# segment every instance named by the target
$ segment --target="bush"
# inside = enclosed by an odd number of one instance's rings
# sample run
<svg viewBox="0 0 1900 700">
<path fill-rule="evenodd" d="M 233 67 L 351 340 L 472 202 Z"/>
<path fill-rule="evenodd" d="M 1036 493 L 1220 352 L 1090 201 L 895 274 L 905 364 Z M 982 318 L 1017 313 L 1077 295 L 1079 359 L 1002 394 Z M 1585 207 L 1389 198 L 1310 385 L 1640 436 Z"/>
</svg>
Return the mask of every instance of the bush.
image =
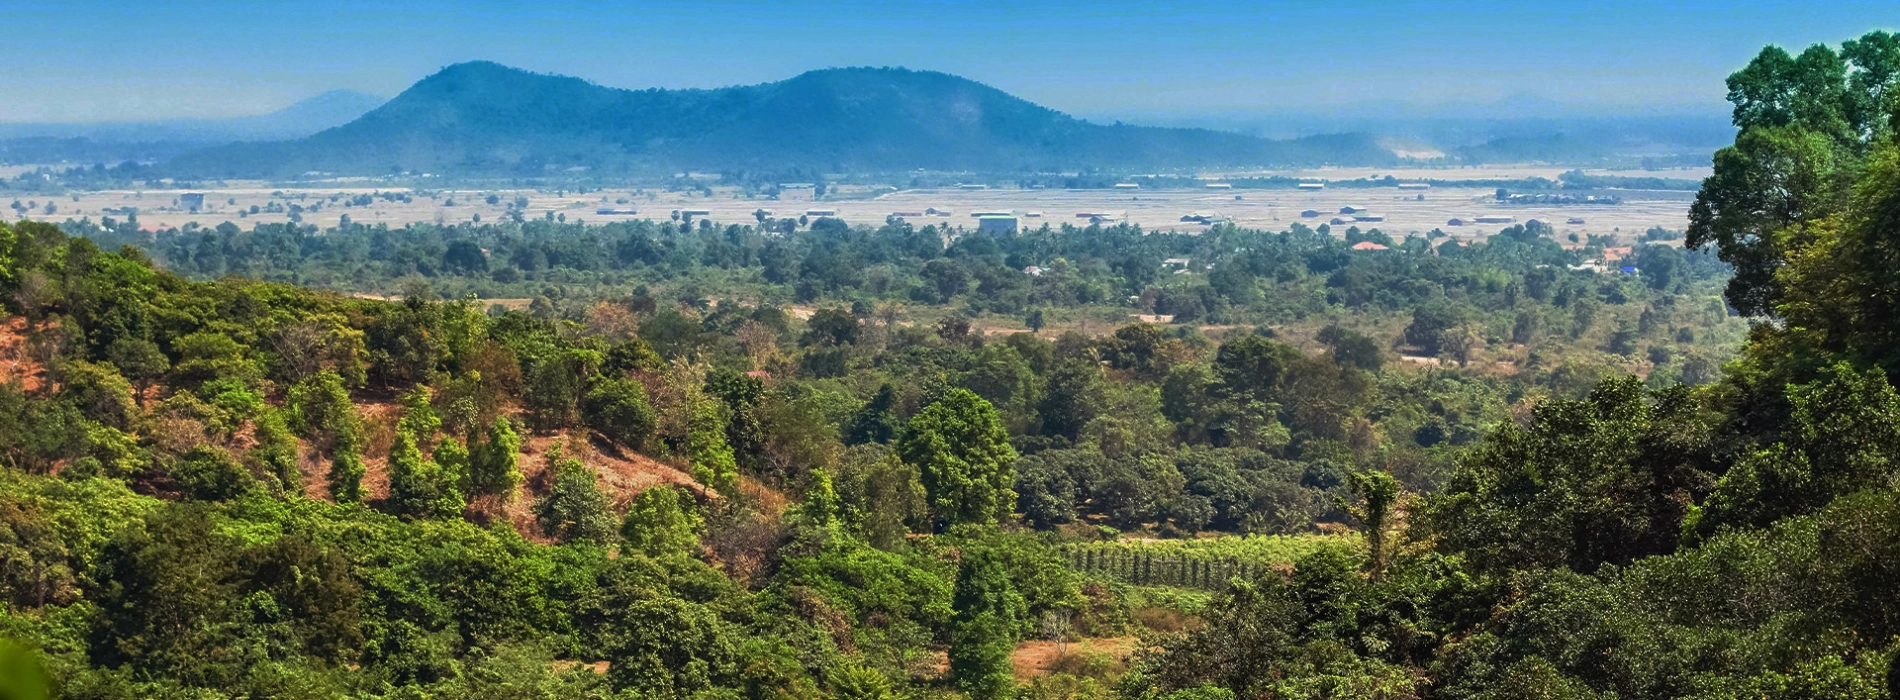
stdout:
<svg viewBox="0 0 1900 700">
<path fill-rule="evenodd" d="M 657 425 L 656 415 L 643 386 L 638 381 L 623 379 L 603 379 L 595 382 L 582 400 L 581 410 L 584 423 L 602 435 L 628 449 L 636 451 L 644 450 Z"/>
<path fill-rule="evenodd" d="M 233 499 L 253 489 L 257 484 L 251 473 L 226 450 L 211 446 L 200 446 L 189 452 L 170 469 L 170 475 L 186 495 L 197 500 L 218 501 Z"/>
<path fill-rule="evenodd" d="M 616 531 L 610 503 L 605 493 L 600 490 L 596 472 L 578 460 L 561 458 L 558 451 L 549 453 L 554 464 L 550 472 L 552 483 L 547 493 L 534 505 L 535 516 L 544 533 L 563 542 L 582 541 L 603 544 L 610 542 Z"/>
</svg>

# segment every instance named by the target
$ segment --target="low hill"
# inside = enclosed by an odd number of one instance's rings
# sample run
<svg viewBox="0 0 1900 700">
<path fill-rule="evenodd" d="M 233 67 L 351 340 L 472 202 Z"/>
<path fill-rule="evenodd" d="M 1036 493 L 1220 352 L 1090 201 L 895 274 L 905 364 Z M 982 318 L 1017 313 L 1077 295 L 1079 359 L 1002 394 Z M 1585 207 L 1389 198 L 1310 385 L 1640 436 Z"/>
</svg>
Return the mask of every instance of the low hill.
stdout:
<svg viewBox="0 0 1900 700">
<path fill-rule="evenodd" d="M 296 141 L 232 145 L 180 156 L 171 163 L 176 171 L 194 176 L 289 176 L 311 171 L 358 174 L 416 171 L 457 174 L 537 174 L 578 170 L 602 173 L 670 171 L 680 169 L 800 168 L 892 171 L 918 168 L 996 172 L 1057 169 L 1359 164 L 1391 163 L 1394 156 L 1365 135 L 1335 135 L 1280 141 L 1201 129 L 1100 125 L 1080 120 L 973 81 L 942 73 L 881 68 L 815 70 L 781 82 L 706 90 L 629 90 L 604 87 L 577 78 L 536 74 L 488 62 L 455 64 L 417 83 L 391 101 L 348 124 Z"/>
</svg>

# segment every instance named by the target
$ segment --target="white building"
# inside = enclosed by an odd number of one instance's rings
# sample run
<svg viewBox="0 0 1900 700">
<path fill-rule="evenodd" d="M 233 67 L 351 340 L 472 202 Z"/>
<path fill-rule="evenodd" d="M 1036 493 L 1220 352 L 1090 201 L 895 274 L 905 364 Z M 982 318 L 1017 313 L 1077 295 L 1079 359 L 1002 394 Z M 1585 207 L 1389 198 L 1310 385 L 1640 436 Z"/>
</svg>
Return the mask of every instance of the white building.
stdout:
<svg viewBox="0 0 1900 700">
<path fill-rule="evenodd" d="M 1018 221 L 1016 217 L 1005 215 L 991 215 L 978 218 L 978 231 L 982 233 L 1001 234 L 1015 234 L 1018 229 Z"/>
</svg>

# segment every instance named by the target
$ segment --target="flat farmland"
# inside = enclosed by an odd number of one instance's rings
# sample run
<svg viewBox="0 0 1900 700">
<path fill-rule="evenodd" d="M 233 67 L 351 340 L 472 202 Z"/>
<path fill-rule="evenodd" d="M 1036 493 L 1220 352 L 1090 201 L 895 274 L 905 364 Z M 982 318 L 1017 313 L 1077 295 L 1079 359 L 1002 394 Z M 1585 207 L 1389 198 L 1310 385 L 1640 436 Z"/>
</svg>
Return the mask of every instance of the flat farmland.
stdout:
<svg viewBox="0 0 1900 700">
<path fill-rule="evenodd" d="M 847 187 L 822 201 L 780 201 L 715 187 L 712 194 L 614 189 L 578 194 L 568 191 L 483 189 L 417 191 L 366 187 L 283 188 L 240 185 L 221 189 L 88 192 L 54 198 L 20 197 L 37 205 L 27 218 L 57 221 L 80 217 L 122 219 L 134 209 L 142 227 L 154 229 L 229 222 L 242 226 L 289 221 L 294 211 L 303 223 L 335 227 L 345 216 L 359 224 L 501 222 L 517 206 L 524 217 L 596 223 L 635 219 L 669 220 L 675 210 L 708 212 L 694 217 L 720 223 L 751 223 L 760 208 L 781 219 L 825 211 L 852 224 L 877 225 L 897 213 L 917 224 L 936 223 L 974 228 L 978 212 L 1010 212 L 1027 228 L 1089 223 L 1088 213 L 1154 230 L 1199 231 L 1207 226 L 1183 221 L 1183 216 L 1200 215 L 1230 220 L 1243 227 L 1280 230 L 1296 222 L 1314 226 L 1354 215 L 1340 213 L 1343 207 L 1360 208 L 1385 220 L 1350 224 L 1384 231 L 1397 237 L 1439 228 L 1459 239 L 1489 235 L 1508 224 L 1472 225 L 1477 216 L 1509 216 L 1517 223 L 1539 218 L 1563 233 L 1628 237 L 1654 226 L 1684 229 L 1694 193 L 1677 191 L 1596 191 L 1621 197 L 1622 204 L 1554 205 L 1506 205 L 1496 202 L 1493 188 L 1447 185 L 1419 191 L 1393 188 L 1331 188 L 1319 191 L 1182 189 L 1178 190 L 928 189 L 871 192 Z M 205 194 L 202 210 L 188 211 L 180 197 L 188 192 Z M 49 200 L 58 207 L 50 217 L 42 209 Z M 1454 217 L 1468 221 L 1462 228 L 1447 225 Z M 931 210 L 948 211 L 944 214 L 914 216 Z M 345 205 L 369 195 L 369 203 Z"/>
</svg>

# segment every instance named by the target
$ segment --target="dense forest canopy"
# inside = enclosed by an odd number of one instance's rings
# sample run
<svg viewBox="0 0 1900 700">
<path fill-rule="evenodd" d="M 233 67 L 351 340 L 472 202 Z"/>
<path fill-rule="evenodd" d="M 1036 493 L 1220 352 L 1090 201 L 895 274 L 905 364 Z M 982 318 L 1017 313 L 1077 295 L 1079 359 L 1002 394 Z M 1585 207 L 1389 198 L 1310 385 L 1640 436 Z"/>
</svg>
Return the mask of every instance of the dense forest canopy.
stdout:
<svg viewBox="0 0 1900 700">
<path fill-rule="evenodd" d="M 61 697 L 1092 698 L 1895 698 L 1900 641 L 1900 274 L 1900 37 L 1878 31 L 1836 48 L 1768 49 L 1730 80 L 1738 134 L 1698 196 L 1689 248 L 1635 246 L 1633 275 L 1584 269 L 1610 242 L 1556 240 L 1545 226 L 1515 227 L 1473 245 L 1365 231 L 1215 229 L 1192 237 L 1120 227 L 1049 228 L 1003 237 L 901 223 L 856 228 L 829 219 L 587 225 L 550 220 L 407 227 L 226 226 L 146 232 L 130 221 L 0 226 L 0 361 L 0 663 L 41 666 Z"/>
</svg>

